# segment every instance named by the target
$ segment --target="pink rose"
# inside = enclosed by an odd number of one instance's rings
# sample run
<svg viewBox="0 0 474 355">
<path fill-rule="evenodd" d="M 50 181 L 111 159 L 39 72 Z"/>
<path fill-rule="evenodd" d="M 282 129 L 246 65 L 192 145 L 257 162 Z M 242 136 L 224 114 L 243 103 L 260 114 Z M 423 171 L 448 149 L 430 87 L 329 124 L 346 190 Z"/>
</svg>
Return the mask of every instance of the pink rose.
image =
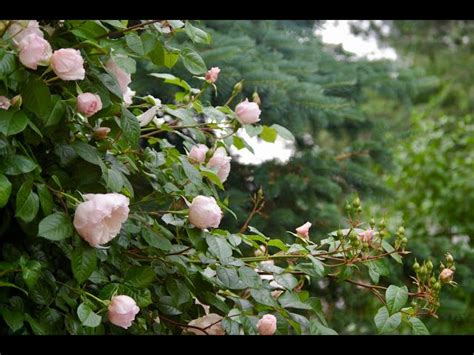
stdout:
<svg viewBox="0 0 474 355">
<path fill-rule="evenodd" d="M 86 201 L 80 204 L 76 209 L 73 223 L 79 235 L 93 247 L 104 244 L 115 238 L 120 231 L 122 224 L 127 220 L 129 212 L 129 200 L 126 196 L 116 193 L 109 193 L 105 194 L 85 194 Z"/>
<path fill-rule="evenodd" d="M 19 21 L 13 21 L 10 25 L 8 29 L 8 34 L 12 39 L 15 45 L 17 45 L 26 37 L 31 34 L 35 34 L 43 39 L 44 35 L 40 29 L 38 21 L 34 20 L 21 20 Z"/>
<path fill-rule="evenodd" d="M 28 68 L 36 70 L 39 65 L 48 66 L 49 62 L 52 55 L 52 49 L 50 45 L 46 40 L 34 33 L 25 37 L 20 41 L 18 46 L 19 50 L 19 59 L 22 64 Z"/>
<path fill-rule="evenodd" d="M 245 124 L 251 124 L 260 121 L 259 117 L 261 112 L 258 105 L 253 102 L 249 102 L 247 98 L 246 100 L 238 104 L 235 109 L 235 112 L 240 123 Z"/>
<path fill-rule="evenodd" d="M 209 335 L 225 335 L 221 322 L 223 318 L 219 315 L 214 313 L 209 314 L 191 321 L 187 325 L 190 326 L 198 327 L 205 330 L 205 332 L 200 330 L 196 328 L 189 328 L 191 327 L 186 328 L 186 332 L 193 333 L 197 335 L 206 335 L 206 333 Z"/>
<path fill-rule="evenodd" d="M 220 73 L 220 68 L 218 67 L 213 67 L 209 70 L 208 70 L 205 76 L 205 79 L 210 82 L 213 83 L 214 83 L 217 81 L 219 73 Z"/>
<path fill-rule="evenodd" d="M 6 97 L 4 96 L 0 96 L 0 109 L 7 110 L 8 110 L 11 105 L 11 104 L 10 100 Z"/>
<path fill-rule="evenodd" d="M 270 314 L 266 314 L 258 321 L 257 326 L 258 331 L 260 335 L 271 335 L 275 334 L 277 321 L 276 317 Z"/>
<path fill-rule="evenodd" d="M 131 82 L 131 75 L 127 73 L 122 69 L 111 59 L 109 59 L 106 64 L 105 66 L 113 75 L 116 79 L 123 94 L 125 95 L 129 89 L 128 86 Z"/>
<path fill-rule="evenodd" d="M 448 268 L 445 268 L 441 271 L 440 276 L 440 280 L 444 283 L 449 283 L 453 278 L 454 272 L 453 270 Z"/>
<path fill-rule="evenodd" d="M 231 157 L 227 156 L 226 150 L 222 147 L 217 148 L 207 165 L 207 167 L 212 169 L 217 168 L 217 175 L 223 184 L 227 180 L 231 167 L 230 165 Z"/>
<path fill-rule="evenodd" d="M 296 229 L 297 234 L 302 238 L 305 239 L 309 239 L 309 230 L 312 225 L 310 222 L 306 222 L 306 223 Z"/>
<path fill-rule="evenodd" d="M 221 210 L 216 201 L 213 197 L 208 197 L 200 195 L 195 197 L 189 207 L 189 214 L 188 218 L 190 223 L 200 229 L 205 229 L 210 227 L 217 228 L 219 225 L 223 215 Z"/>
<path fill-rule="evenodd" d="M 374 234 L 374 230 L 370 229 L 368 229 L 364 231 L 360 233 L 359 232 L 359 237 L 362 242 L 370 242 L 373 238 Z"/>
<path fill-rule="evenodd" d="M 197 144 L 192 147 L 188 155 L 189 159 L 194 162 L 201 163 L 202 163 L 206 160 L 206 155 L 209 149 L 206 145 L 202 144 Z"/>
<path fill-rule="evenodd" d="M 66 81 L 77 80 L 83 80 L 85 77 L 84 61 L 79 50 L 74 49 L 70 48 L 61 49 L 54 51 L 51 57 L 51 66 L 56 75 L 61 79 Z"/>
<path fill-rule="evenodd" d="M 86 93 L 80 94 L 77 98 L 77 111 L 84 114 L 86 117 L 90 117 L 102 109 L 102 102 L 100 96 L 87 92 Z"/>
<path fill-rule="evenodd" d="M 126 329 L 131 326 L 134 320 L 136 315 L 140 310 L 135 301 L 135 300 L 128 296 L 124 295 L 120 295 L 112 297 L 110 305 L 108 307 L 108 318 L 111 323 L 122 328 Z"/>
</svg>

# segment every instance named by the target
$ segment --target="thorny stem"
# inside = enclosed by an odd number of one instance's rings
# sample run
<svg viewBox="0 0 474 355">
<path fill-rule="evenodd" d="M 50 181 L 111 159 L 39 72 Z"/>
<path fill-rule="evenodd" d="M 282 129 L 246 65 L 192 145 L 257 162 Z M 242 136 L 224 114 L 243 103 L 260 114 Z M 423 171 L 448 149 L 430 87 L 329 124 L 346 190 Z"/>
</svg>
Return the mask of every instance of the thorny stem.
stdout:
<svg viewBox="0 0 474 355">
<path fill-rule="evenodd" d="M 139 28 L 144 27 L 151 24 L 162 21 L 160 20 L 151 20 L 126 28 L 127 29 L 118 30 L 113 32 L 109 32 L 103 35 L 99 36 L 95 38 L 96 40 L 99 39 L 106 37 L 114 36 L 127 32 L 135 30 Z"/>
<path fill-rule="evenodd" d="M 252 200 L 253 202 L 253 206 L 252 210 L 245 221 L 240 230 L 239 233 L 244 233 L 255 214 L 258 214 L 264 206 L 264 201 L 263 196 L 262 196 L 258 193 L 257 193 L 253 196 Z"/>
</svg>

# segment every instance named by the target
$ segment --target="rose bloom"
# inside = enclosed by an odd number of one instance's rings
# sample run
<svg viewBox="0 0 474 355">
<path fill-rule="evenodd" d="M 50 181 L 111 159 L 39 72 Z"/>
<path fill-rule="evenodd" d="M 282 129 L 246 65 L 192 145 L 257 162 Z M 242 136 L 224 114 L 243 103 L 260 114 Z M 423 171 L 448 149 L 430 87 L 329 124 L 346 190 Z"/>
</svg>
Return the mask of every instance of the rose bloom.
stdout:
<svg viewBox="0 0 474 355">
<path fill-rule="evenodd" d="M 36 34 L 33 33 L 23 38 L 20 42 L 18 46 L 19 50 L 19 59 L 22 64 L 28 68 L 36 70 L 39 65 L 48 66 L 49 62 L 52 55 L 52 49 L 49 43 L 44 39 Z"/>
<path fill-rule="evenodd" d="M 8 29 L 8 34 L 12 39 L 15 45 L 17 45 L 26 37 L 31 34 L 35 34 L 43 39 L 44 35 L 40 29 L 38 21 L 34 20 L 20 20 L 18 21 L 13 21 L 10 25 Z"/>
<path fill-rule="evenodd" d="M 201 163 L 202 163 L 206 160 L 206 155 L 209 149 L 206 145 L 202 144 L 197 144 L 192 147 L 188 155 L 188 158 L 194 162 Z"/>
<path fill-rule="evenodd" d="M 297 234 L 302 238 L 305 239 L 309 239 L 309 230 L 312 225 L 310 222 L 306 222 L 306 223 L 296 229 Z"/>
<path fill-rule="evenodd" d="M 258 105 L 253 102 L 249 102 L 247 98 L 246 100 L 238 104 L 235 109 L 235 112 L 240 123 L 243 124 L 251 124 L 260 121 L 259 117 L 261 112 Z"/>
<path fill-rule="evenodd" d="M 257 326 L 258 331 L 260 335 L 271 335 L 275 334 L 277 321 L 276 317 L 270 314 L 266 314 L 258 321 Z"/>
<path fill-rule="evenodd" d="M 221 320 L 223 319 L 220 315 L 213 313 L 209 314 L 191 321 L 188 324 L 188 326 L 193 326 L 205 329 L 205 332 L 202 331 L 196 328 L 186 328 L 186 332 L 193 333 L 197 335 L 206 335 L 206 333 L 209 335 L 226 335 L 222 327 Z M 214 324 L 211 326 L 209 325 Z"/>
<path fill-rule="evenodd" d="M 80 94 L 77 98 L 77 111 L 84 114 L 86 117 L 90 117 L 102 109 L 102 102 L 100 97 L 101 96 L 87 92 L 86 93 Z"/>
<path fill-rule="evenodd" d="M 122 328 L 126 329 L 131 326 L 134 320 L 136 315 L 140 310 L 136 303 L 134 299 L 128 296 L 124 295 L 119 295 L 112 297 L 111 302 L 108 307 L 108 318 L 111 323 Z"/>
<path fill-rule="evenodd" d="M 0 96 L 0 109 L 7 110 L 8 110 L 11 105 L 11 104 L 10 100 L 6 97 L 4 96 Z"/>
<path fill-rule="evenodd" d="M 73 224 L 79 235 L 93 247 L 105 244 L 117 236 L 120 231 L 122 224 L 127 220 L 129 212 L 129 200 L 126 196 L 116 193 L 109 193 L 105 194 L 88 194 L 84 195 L 86 201 L 82 203 L 76 208 Z"/>
<path fill-rule="evenodd" d="M 61 49 L 54 51 L 51 57 L 51 66 L 56 75 L 61 79 L 66 81 L 79 80 L 83 80 L 85 77 L 84 61 L 81 55 L 79 50 L 74 49 L 70 48 Z"/>
<path fill-rule="evenodd" d="M 209 70 L 208 70 L 205 76 L 205 79 L 210 82 L 213 83 L 214 83 L 217 81 L 219 73 L 220 73 L 220 68 L 218 67 L 213 67 Z"/>
<path fill-rule="evenodd" d="M 440 274 L 440 278 L 443 283 L 448 283 L 453 280 L 454 271 L 448 268 L 444 268 Z"/>
<path fill-rule="evenodd" d="M 230 163 L 231 159 L 227 154 L 225 149 L 222 147 L 218 147 L 215 151 L 213 155 L 209 161 L 207 167 L 212 169 L 217 167 L 217 175 L 223 184 L 226 181 L 229 175 L 231 167 Z"/>
<path fill-rule="evenodd" d="M 204 229 L 212 227 L 216 229 L 219 225 L 223 215 L 221 210 L 216 201 L 213 197 L 208 197 L 200 195 L 195 197 L 189 207 L 189 214 L 188 218 L 190 223 L 200 229 Z"/>
<path fill-rule="evenodd" d="M 359 237 L 362 242 L 370 242 L 373 238 L 374 234 L 374 230 L 370 229 L 368 229 L 364 231 L 360 233 L 359 232 Z"/>
</svg>

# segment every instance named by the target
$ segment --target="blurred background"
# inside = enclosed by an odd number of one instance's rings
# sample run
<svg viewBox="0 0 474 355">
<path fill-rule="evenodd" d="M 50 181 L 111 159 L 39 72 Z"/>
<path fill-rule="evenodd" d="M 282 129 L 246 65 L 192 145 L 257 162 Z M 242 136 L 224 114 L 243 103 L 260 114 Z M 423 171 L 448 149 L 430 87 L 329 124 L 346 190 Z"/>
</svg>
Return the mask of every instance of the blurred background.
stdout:
<svg viewBox="0 0 474 355">
<path fill-rule="evenodd" d="M 217 96 L 207 91 L 203 99 L 222 106 L 231 95 L 234 85 L 243 78 L 243 91 L 231 104 L 258 95 L 262 111 L 261 120 L 267 125 L 278 124 L 290 130 L 295 136 L 294 142 L 279 137 L 274 145 L 240 133 L 254 149 L 254 155 L 246 148 L 233 151 L 232 170 L 224 192 L 240 222 L 227 214 L 224 228 L 238 230 L 252 208 L 251 196 L 262 186 L 266 202 L 261 214 L 255 217 L 251 224 L 272 238 L 293 238 L 288 233 L 307 221 L 312 222 L 311 237 L 316 242 L 342 225 L 344 202 L 357 194 L 362 198 L 365 220 L 386 218 L 388 226 L 404 224 L 409 242 L 407 248 L 414 253 L 405 259 L 403 271 L 387 263 L 380 282 L 387 285 L 401 278 L 409 283 L 414 260 L 431 258 L 436 267 L 446 251 L 453 253 L 457 268 L 454 280 L 460 284 L 458 288 L 443 288 L 438 320 L 430 319 L 425 321 L 432 334 L 474 334 L 474 256 L 471 237 L 474 232 L 474 123 L 471 113 L 474 105 L 474 61 L 472 21 L 388 21 L 384 20 L 330 21 L 268 21 L 206 20 L 195 23 L 212 35 L 212 44 L 194 45 L 209 67 L 220 67 Z M 350 285 L 313 279 L 310 287 L 313 294 L 321 298 L 332 328 L 342 334 L 367 334 L 373 330 L 373 315 L 380 306 L 377 299 Z M 134 79 L 132 89 L 160 98 L 164 102 L 173 102 L 175 92 L 157 80 L 150 79 L 148 73 L 157 69 L 141 62 Z M 198 85 L 178 63 L 171 72 Z M 186 36 L 176 36 L 169 44 L 184 42 Z"/>
</svg>

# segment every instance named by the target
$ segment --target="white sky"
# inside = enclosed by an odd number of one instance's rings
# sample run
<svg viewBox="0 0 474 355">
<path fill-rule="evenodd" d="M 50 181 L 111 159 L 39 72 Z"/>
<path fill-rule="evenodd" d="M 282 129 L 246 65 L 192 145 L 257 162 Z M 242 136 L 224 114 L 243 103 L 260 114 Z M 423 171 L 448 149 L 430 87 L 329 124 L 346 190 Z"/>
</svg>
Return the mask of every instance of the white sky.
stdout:
<svg viewBox="0 0 474 355">
<path fill-rule="evenodd" d="M 370 60 L 387 59 L 393 60 L 397 59 L 397 54 L 393 48 L 383 48 L 379 47 L 375 37 L 365 38 L 356 36 L 351 33 L 349 26 L 351 22 L 358 22 L 364 27 L 368 28 L 369 21 L 361 20 L 327 20 L 322 28 L 315 30 L 315 35 L 320 36 L 324 43 L 333 44 L 337 45 L 342 44 L 344 50 L 355 53 L 357 57 L 366 57 Z M 250 138 L 244 130 L 239 130 L 238 134 L 248 142 L 254 149 L 255 155 L 245 148 L 241 150 L 231 148 L 231 154 L 239 163 L 257 165 L 269 160 L 276 159 L 283 163 L 289 160 L 293 152 L 291 142 L 278 137 L 274 143 L 268 143 L 256 137 Z M 265 112 L 261 113 L 261 123 L 265 123 Z M 381 31 L 388 31 L 389 29 L 386 25 Z"/>
</svg>

